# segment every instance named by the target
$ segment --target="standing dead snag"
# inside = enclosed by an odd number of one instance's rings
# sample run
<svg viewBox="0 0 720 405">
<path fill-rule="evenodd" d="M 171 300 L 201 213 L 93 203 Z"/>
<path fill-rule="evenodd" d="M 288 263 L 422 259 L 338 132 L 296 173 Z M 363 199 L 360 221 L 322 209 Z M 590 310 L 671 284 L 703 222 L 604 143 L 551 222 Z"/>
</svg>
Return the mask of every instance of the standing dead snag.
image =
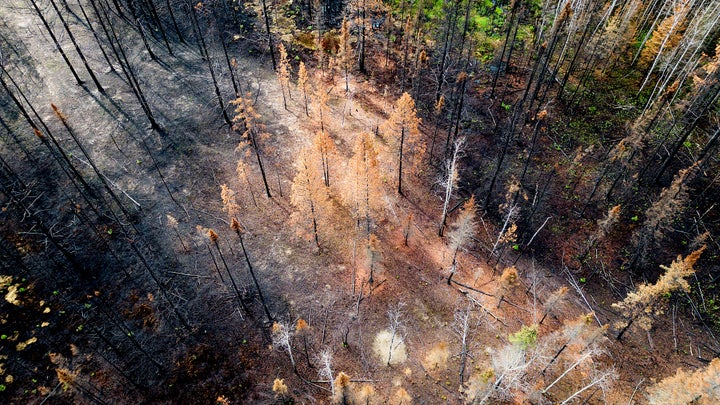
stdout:
<svg viewBox="0 0 720 405">
<path fill-rule="evenodd" d="M 330 383 L 332 397 L 335 395 L 335 386 L 333 383 L 333 372 L 332 368 L 333 356 L 332 351 L 328 348 L 324 348 L 318 355 L 317 359 L 318 367 L 318 375 L 320 380 L 324 380 Z"/>
<path fill-rule="evenodd" d="M 313 152 L 312 148 L 306 146 L 302 148 L 296 162 L 297 172 L 292 184 L 291 191 L 291 203 L 299 210 L 296 216 L 300 219 L 305 218 L 309 218 L 312 223 L 312 235 L 318 248 L 320 248 L 318 230 L 318 224 L 320 217 L 320 211 L 324 210 L 327 206 L 328 200 L 328 193 L 321 177 L 313 166 L 311 157 Z"/>
<path fill-rule="evenodd" d="M 233 217 L 231 221 L 231 229 L 236 232 L 237 237 L 238 236 L 243 254 L 254 284 L 258 292 L 259 297 L 265 313 L 268 320 L 268 322 L 272 322 L 273 319 L 267 306 L 266 301 L 263 294 L 258 281 L 253 267 L 250 260 L 243 240 L 242 233 L 241 234 L 242 229 L 237 219 Z"/>
<path fill-rule="evenodd" d="M 463 148 L 465 141 L 464 137 L 454 141 L 454 148 L 452 158 L 447 160 L 446 165 L 446 174 L 441 183 L 445 190 L 443 208 L 439 227 L 438 236 L 442 237 L 446 223 L 450 200 L 452 197 L 458 181 L 458 171 L 457 167 L 458 163 L 458 158 L 463 154 Z"/>
<path fill-rule="evenodd" d="M 281 349 L 287 352 L 294 372 L 297 373 L 296 364 L 293 355 L 292 347 L 291 342 L 292 333 L 290 328 L 287 324 L 275 322 L 272 326 L 272 332 L 273 346 Z"/>
<path fill-rule="evenodd" d="M 405 304 L 400 301 L 396 306 L 387 312 L 389 323 L 390 339 L 388 347 L 387 366 L 391 366 L 393 352 L 402 344 L 404 344 L 404 339 L 405 327 L 402 319 L 402 310 Z"/>
<path fill-rule="evenodd" d="M 31 3 L 47 30 L 54 43 L 56 48 L 69 68 L 78 85 L 83 85 L 84 81 L 81 80 L 74 67 L 68 58 L 67 55 L 62 48 L 58 40 L 43 13 L 38 6 L 36 0 L 31 0 Z"/>
<path fill-rule="evenodd" d="M 468 348 L 470 341 L 470 335 L 473 319 L 471 310 L 472 308 L 472 302 L 468 302 L 468 304 L 464 310 L 456 309 L 452 326 L 453 331 L 457 334 L 461 342 L 460 357 L 460 365 L 459 376 L 460 386 L 464 385 L 465 377 L 465 371 L 469 348 Z"/>
<path fill-rule="evenodd" d="M 398 194 L 403 195 L 402 188 L 402 179 L 403 163 L 404 159 L 407 154 L 406 146 L 410 148 L 410 152 L 414 153 L 413 149 L 419 139 L 419 127 L 421 120 L 417 115 L 414 101 L 408 93 L 404 93 L 397 101 L 393 112 L 388 119 L 382 126 L 382 132 L 387 135 L 394 137 L 398 148 Z"/>
<path fill-rule="evenodd" d="M 383 364 L 390 366 L 402 363 L 407 360 L 407 355 L 405 343 L 405 326 L 402 317 L 403 315 L 402 310 L 405 305 L 401 302 L 394 306 L 387 312 L 389 323 L 389 327 L 379 332 L 376 336 L 373 343 L 373 350 Z"/>
<path fill-rule="evenodd" d="M 265 23 L 266 33 L 268 37 L 268 46 L 270 53 L 273 69 L 276 70 L 277 68 L 276 58 L 273 43 L 273 38 L 272 33 L 270 27 L 270 21 L 271 17 L 267 5 L 266 0 L 261 0 L 262 9 Z"/>
<path fill-rule="evenodd" d="M 458 252 L 464 249 L 471 240 L 476 231 L 476 226 L 475 217 L 476 213 L 475 208 L 475 199 L 472 195 L 463 205 L 459 214 L 452 226 L 452 229 L 448 235 L 449 242 L 448 246 L 452 254 L 452 259 L 449 276 L 446 280 L 449 286 L 457 269 L 457 256 Z"/>
<path fill-rule="evenodd" d="M 258 138 L 263 139 L 270 136 L 263 132 L 263 127 L 259 120 L 261 116 L 254 108 L 250 95 L 249 93 L 246 98 L 240 97 L 230 103 L 237 106 L 235 111 L 237 115 L 232 119 L 236 124 L 232 127 L 236 130 L 243 129 L 243 137 L 250 145 L 256 157 L 268 199 L 272 197 L 267 180 L 258 142 Z M 243 142 L 237 147 L 242 150 Z"/>
<path fill-rule="evenodd" d="M 245 304 L 242 295 L 232 274 L 228 266 L 220 248 L 219 243 L 219 236 L 213 229 L 208 229 L 207 233 L 208 237 L 215 247 L 220 257 L 226 271 L 230 279 L 233 289 L 235 292 L 239 302 L 244 311 L 250 316 L 249 308 Z"/>
<path fill-rule="evenodd" d="M 412 228 L 413 220 L 414 218 L 413 213 L 411 213 L 407 215 L 405 225 L 403 229 L 403 232 L 404 246 L 409 246 L 408 243 L 409 238 L 412 232 Z"/>
<path fill-rule="evenodd" d="M 432 138 L 430 152 L 428 156 L 428 162 L 432 165 L 433 160 L 435 145 L 441 119 L 444 108 L 445 98 L 443 94 L 437 101 L 434 106 L 433 110 L 433 114 L 435 122 Z"/>
<path fill-rule="evenodd" d="M 659 266 L 666 271 L 654 285 L 642 284 L 634 291 L 628 294 L 624 301 L 611 305 L 615 308 L 619 309 L 626 320 L 617 325 L 621 328 L 616 338 L 619 342 L 623 335 L 634 322 L 638 322 L 641 328 L 649 332 L 653 322 L 652 316 L 663 312 L 662 304 L 666 301 L 663 299 L 673 292 L 678 290 L 689 291 L 689 285 L 685 278 L 695 274 L 694 265 L 706 247 L 704 246 L 682 259 L 680 255 L 669 267 L 663 265 Z"/>
</svg>

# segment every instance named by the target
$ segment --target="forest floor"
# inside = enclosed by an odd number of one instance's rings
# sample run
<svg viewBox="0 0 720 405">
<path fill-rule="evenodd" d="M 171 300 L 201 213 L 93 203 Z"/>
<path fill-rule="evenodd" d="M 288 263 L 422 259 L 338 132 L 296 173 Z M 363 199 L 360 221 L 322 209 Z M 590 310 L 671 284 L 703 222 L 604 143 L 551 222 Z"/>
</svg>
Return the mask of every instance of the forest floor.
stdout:
<svg viewBox="0 0 720 405">
<path fill-rule="evenodd" d="M 65 115 L 102 172 L 136 214 L 138 227 L 155 245 L 157 257 L 178 262 L 175 271 L 163 270 L 162 278 L 177 290 L 194 331 L 163 362 L 172 369 L 148 401 L 208 401 L 224 394 L 238 403 L 273 402 L 272 381 L 281 377 L 300 402 L 324 402 L 329 396 L 327 382 L 318 382 L 317 369 L 308 366 L 325 347 L 334 354 L 333 370 L 347 372 L 356 383 L 372 385 L 385 401 L 401 402 L 403 389 L 418 403 L 461 402 L 459 343 L 452 326 L 455 312 L 466 307 L 469 294 L 481 305 L 472 333 L 471 358 L 463 380 L 488 368 L 491 350 L 507 343 L 508 335 L 539 320 L 542 300 L 576 274 L 546 269 L 532 258 L 522 257 L 517 263 L 522 284 L 498 303 L 498 270 L 487 263 L 482 252 L 463 253 L 455 280 L 488 294 L 482 294 L 445 283 L 450 258 L 445 240 L 435 235 L 442 199 L 427 192 L 435 174 L 408 175 L 406 197 L 395 196 L 392 151 L 385 148 L 380 156 L 386 178 L 388 217 L 377 226 L 382 258 L 373 287 L 368 287 L 364 248 L 359 246 L 350 216 L 338 214 L 320 234 L 320 249 L 296 230 L 304 226 L 294 218 L 290 197 L 298 150 L 312 138 L 317 126 L 306 116 L 296 86 L 285 110 L 279 85 L 266 56 L 250 54 L 245 44 L 233 44 L 242 89 L 251 93 L 269 136 L 261 141 L 272 198 L 267 198 L 255 163 L 236 149 L 242 135 L 223 123 L 205 65 L 194 48 L 175 42 L 171 57 L 158 41 L 151 44 L 160 61 L 153 61 L 142 46 L 128 46 L 129 56 L 163 131 L 150 130 L 123 76 L 106 68 L 99 52 L 87 55 L 107 93 L 99 93 L 88 79 L 84 86 L 74 84 L 69 73 L 26 1 L 10 0 L 0 6 L 4 35 L 16 36 L 17 53 L 33 63 L 20 82 L 45 121 L 60 129 L 49 103 L 54 103 Z M 653 349 L 643 333 L 631 332 L 623 342 L 615 342 L 611 331 L 605 344 L 609 353 L 599 361 L 615 365 L 620 377 L 611 390 L 589 402 L 626 403 L 630 397 L 642 404 L 642 395 L 633 392 L 686 363 L 696 364 L 703 334 L 689 319 L 662 317 L 653 332 Z M 344 161 L 350 157 L 355 135 L 372 131 L 387 118 L 394 97 L 383 94 L 374 83 L 350 77 L 351 99 L 346 103 L 342 78 L 330 86 L 331 135 Z M 236 191 L 241 209 L 238 217 L 245 230 L 245 242 L 273 316 L 292 324 L 302 317 L 312 328 L 304 347 L 296 336 L 296 358 L 299 374 L 295 376 L 285 353 L 271 346 L 270 325 L 266 323 L 219 195 L 222 183 Z M 563 310 L 540 326 L 540 336 L 559 330 L 564 320 L 574 318 L 592 308 L 603 324 L 618 320 L 609 305 L 618 299 L 594 280 L 571 292 Z M 408 359 L 390 367 L 373 350 L 374 337 L 388 326 L 387 311 L 403 302 L 404 341 Z M 240 308 L 228 283 L 216 276 L 213 264 L 219 258 L 202 231 L 210 227 L 220 234 L 220 247 L 247 296 L 254 297 L 249 315 Z M 92 48 L 93 36 L 80 22 L 71 26 L 83 50 Z M 128 300 L 139 293 L 133 286 L 111 285 L 113 299 Z M 15 400 L 42 404 L 44 396 L 20 393 L 29 387 L 17 387 Z M 46 358 L 45 386 L 56 386 L 46 352 L 31 355 Z M 579 385 L 574 382 L 558 386 L 552 398 L 567 396 Z M 246 183 L 236 172 L 238 159 L 246 159 L 250 175 Z M 227 79 L 221 89 L 225 103 L 235 97 Z M 407 216 L 413 214 L 408 247 L 403 242 Z M 348 167 L 340 163 L 331 169 L 340 179 Z M 489 225 L 479 231 L 492 240 L 495 227 Z M 67 351 L 63 348 L 37 344 L 37 350 Z M 89 172 L 81 157 L 74 157 L 77 166 Z M 168 214 L 177 219 L 177 228 L 168 223 Z M 59 141 L 71 151 L 69 136 Z M 153 304 L 142 292 L 139 301 Z M 86 377 L 101 386 L 101 377 Z M 127 38 L 139 39 L 127 29 Z M 195 310 L 215 313 L 195 314 Z"/>
</svg>

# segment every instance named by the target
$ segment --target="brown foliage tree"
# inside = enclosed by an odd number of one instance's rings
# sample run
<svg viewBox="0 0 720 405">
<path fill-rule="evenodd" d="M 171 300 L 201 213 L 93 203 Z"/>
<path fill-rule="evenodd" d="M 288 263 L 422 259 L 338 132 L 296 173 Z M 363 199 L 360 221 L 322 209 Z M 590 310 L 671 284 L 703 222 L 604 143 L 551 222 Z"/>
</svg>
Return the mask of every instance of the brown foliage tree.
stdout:
<svg viewBox="0 0 720 405">
<path fill-rule="evenodd" d="M 382 132 L 386 135 L 391 137 L 398 149 L 398 194 L 403 195 L 402 188 L 402 183 L 403 163 L 407 154 L 415 153 L 414 147 L 419 143 L 419 127 L 421 120 L 417 115 L 414 101 L 408 93 L 404 93 L 396 102 L 394 110 L 386 122 L 382 125 Z M 405 147 L 409 147 L 409 153 Z"/>
<path fill-rule="evenodd" d="M 328 202 L 329 198 L 327 187 L 325 187 L 322 177 L 315 168 L 313 164 L 315 160 L 312 155 L 314 151 L 311 147 L 303 147 L 296 162 L 297 173 L 293 181 L 291 189 L 291 202 L 298 210 L 298 218 L 307 218 L 311 220 L 312 226 L 312 235 L 317 246 L 320 247 L 318 231 L 318 224 L 322 211 L 329 208 Z"/>
<path fill-rule="evenodd" d="M 337 157 L 337 149 L 335 144 L 326 131 L 320 129 L 316 134 L 313 140 L 313 147 L 315 152 L 320 159 L 321 163 L 324 183 L 326 187 L 330 187 L 330 166 Z"/>
<path fill-rule="evenodd" d="M 695 273 L 694 265 L 706 247 L 704 246 L 684 258 L 679 256 L 669 267 L 663 265 L 659 266 L 666 271 L 654 284 L 642 284 L 634 291 L 628 294 L 624 300 L 612 305 L 616 309 L 620 310 L 625 320 L 618 325 L 621 329 L 616 339 L 620 340 L 629 327 L 636 321 L 644 330 L 649 331 L 653 322 L 653 315 L 662 313 L 664 300 L 671 293 L 678 290 L 689 291 L 689 285 L 685 278 Z"/>
<path fill-rule="evenodd" d="M 349 163 L 350 168 L 347 173 L 346 184 L 343 188 L 344 193 L 343 197 L 359 227 L 361 226 L 361 220 L 365 222 L 365 233 L 370 235 L 373 222 L 381 217 L 384 207 L 382 198 L 385 194 L 380 175 L 376 150 L 373 136 L 368 133 L 363 133 L 356 137 L 352 158 Z"/>
<path fill-rule="evenodd" d="M 302 91 L 303 97 L 304 107 L 306 116 L 309 116 L 307 87 L 308 81 L 308 74 L 304 62 L 300 62 L 298 70 L 298 84 L 297 82 L 298 88 Z"/>
<path fill-rule="evenodd" d="M 235 111 L 236 115 L 232 121 L 236 123 L 233 128 L 237 130 L 242 129 L 245 131 L 243 133 L 244 143 L 239 144 L 238 149 L 242 149 L 245 144 L 249 143 L 256 157 L 268 199 L 272 197 L 267 180 L 261 155 L 261 151 L 258 141 L 269 137 L 260 121 L 261 115 L 256 111 L 249 93 L 246 97 L 240 97 L 230 103 L 237 106 Z"/>
<path fill-rule="evenodd" d="M 690 404 L 707 405 L 720 403 L 720 359 L 716 358 L 711 362 L 704 369 L 700 369 L 693 372 L 689 372 L 679 369 L 675 375 L 664 379 L 648 389 L 647 399 L 651 405 L 678 404 Z"/>
<path fill-rule="evenodd" d="M 281 86 L 281 90 L 283 99 L 283 106 L 287 111 L 287 102 L 285 94 L 287 88 L 288 96 L 291 98 L 289 82 L 290 84 L 290 69 L 287 52 L 283 43 L 278 44 L 279 57 L 279 61 L 278 68 L 276 73 L 279 82 Z"/>
</svg>

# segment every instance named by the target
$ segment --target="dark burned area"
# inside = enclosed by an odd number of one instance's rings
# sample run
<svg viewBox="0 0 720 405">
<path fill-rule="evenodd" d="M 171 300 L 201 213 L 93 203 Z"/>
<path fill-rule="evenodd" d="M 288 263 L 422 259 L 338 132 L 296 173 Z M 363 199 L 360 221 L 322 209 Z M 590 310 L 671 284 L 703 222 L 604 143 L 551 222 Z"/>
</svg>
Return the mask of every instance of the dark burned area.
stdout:
<svg viewBox="0 0 720 405">
<path fill-rule="evenodd" d="M 581 30 L 566 34 L 580 57 L 553 59 L 555 35 L 570 29 L 560 23 L 541 43 L 519 38 L 512 57 L 504 50 L 505 29 L 533 26 L 545 10 L 528 0 L 488 7 L 461 1 L 443 3 L 310 1 L 10 0 L 0 6 L 0 329 L 0 403 L 180 403 L 534 403 L 647 403 L 645 391 L 680 368 L 701 370 L 720 354 L 718 167 L 716 141 L 719 83 L 711 71 L 702 90 L 679 89 L 677 106 L 661 96 L 646 113 L 647 92 L 636 92 L 644 73 L 623 53 L 600 63 Z M 375 144 L 383 208 L 363 230 L 360 208 L 347 202 L 360 137 L 366 132 Z M 641 285 L 657 283 L 675 259 L 686 256 L 707 245 L 684 288 L 665 291 L 646 307 L 653 325 L 644 330 L 642 314 L 628 315 L 615 306 Z M 321 155 L 326 201 L 299 185 L 302 152 L 316 144 L 320 132 L 328 131 L 336 156 Z M 397 169 L 397 142 L 390 127 L 405 91 L 422 119 L 419 135 L 402 126 L 408 156 L 404 173 Z M 455 139 L 465 139 L 458 180 L 449 193 L 447 235 L 437 235 Z M 526 359 L 520 384 L 506 387 L 498 357 L 521 346 Z M 476 213 L 474 233 L 454 246 L 458 222 L 472 196 Z M 308 69 L 313 90 L 307 115 L 297 74 L 302 61 Z M 351 68 L 341 69 L 343 16 L 350 20 Z M 288 48 L 289 84 L 279 80 L 272 66 L 282 64 L 279 43 Z M 562 338 L 577 319 L 588 342 Z M 252 122 L 238 117 L 250 110 L 258 112 L 256 139 L 248 137 Z M 627 155 L 618 145 L 631 142 L 641 125 L 646 133 Z M 560 309 L 547 309 L 554 293 L 567 287 Z M 395 191 L 399 172 L 405 181 L 402 196 Z M 649 216 L 656 212 L 670 213 L 659 223 Z M 441 94 L 446 103 L 439 114 L 434 107 Z M 463 312 L 474 322 L 458 327 Z M 614 222 L 600 232 L 615 206 Z M 272 53 L 268 49 L 267 26 L 272 31 Z M 312 202 L 310 210 L 300 208 L 304 197 Z M 393 328 L 393 311 L 404 316 Z M 364 66 L 358 66 L 362 37 Z"/>
</svg>

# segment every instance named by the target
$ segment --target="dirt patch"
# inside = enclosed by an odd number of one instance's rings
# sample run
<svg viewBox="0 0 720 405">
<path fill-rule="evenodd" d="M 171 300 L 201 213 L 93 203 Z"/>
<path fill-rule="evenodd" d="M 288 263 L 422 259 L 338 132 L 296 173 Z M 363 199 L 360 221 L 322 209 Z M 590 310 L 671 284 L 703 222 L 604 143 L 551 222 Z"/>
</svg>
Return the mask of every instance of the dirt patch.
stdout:
<svg viewBox="0 0 720 405">
<path fill-rule="evenodd" d="M 397 335 L 393 336 L 390 330 L 383 330 L 376 335 L 373 344 L 373 351 L 379 359 L 382 365 L 383 364 L 395 365 L 404 363 L 407 359 L 407 355 L 406 346 L 403 338 Z"/>
<path fill-rule="evenodd" d="M 450 350 L 447 342 L 439 342 L 429 350 L 423 362 L 423 365 L 426 370 L 430 372 L 436 372 L 443 371 L 447 368 L 450 355 Z"/>
</svg>

